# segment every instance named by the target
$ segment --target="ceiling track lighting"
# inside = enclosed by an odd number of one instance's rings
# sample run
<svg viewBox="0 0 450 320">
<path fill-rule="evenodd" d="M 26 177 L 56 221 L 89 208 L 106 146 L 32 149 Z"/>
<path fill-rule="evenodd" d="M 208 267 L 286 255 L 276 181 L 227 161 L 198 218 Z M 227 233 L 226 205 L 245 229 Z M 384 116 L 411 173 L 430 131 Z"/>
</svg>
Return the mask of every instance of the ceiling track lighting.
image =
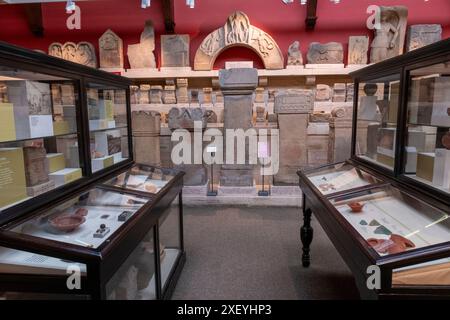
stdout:
<svg viewBox="0 0 450 320">
<path fill-rule="evenodd" d="M 193 9 L 195 6 L 195 0 L 186 0 L 186 4 L 189 8 Z"/>
<path fill-rule="evenodd" d="M 76 9 L 75 6 L 76 8 L 75 1 L 73 0 L 68 0 L 66 4 L 66 13 L 71 13 Z"/>
<path fill-rule="evenodd" d="M 281 0 L 284 2 L 282 3 L 289 4 L 294 3 L 294 0 Z M 338 4 L 342 1 L 340 0 L 331 0 L 329 1 L 335 4 Z M 300 4 L 302 5 L 306 5 L 307 4 L 307 0 L 300 0 Z M 429 0 L 424 0 L 427 1 Z"/>
</svg>

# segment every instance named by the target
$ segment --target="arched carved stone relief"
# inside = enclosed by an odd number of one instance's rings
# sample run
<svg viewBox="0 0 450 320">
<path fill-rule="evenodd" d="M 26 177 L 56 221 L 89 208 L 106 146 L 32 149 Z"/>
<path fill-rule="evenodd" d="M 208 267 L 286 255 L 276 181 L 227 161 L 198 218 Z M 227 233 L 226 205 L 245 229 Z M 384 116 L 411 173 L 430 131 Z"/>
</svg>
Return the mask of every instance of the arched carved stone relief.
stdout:
<svg viewBox="0 0 450 320">
<path fill-rule="evenodd" d="M 248 16 L 244 13 L 240 11 L 236 11 L 228 17 L 226 24 L 222 27 L 212 32 L 204 39 L 196 53 L 194 63 L 194 70 L 212 70 L 215 61 L 219 54 L 228 48 L 238 46 L 246 47 L 256 52 L 262 60 L 266 69 L 284 69 L 284 60 L 283 55 L 278 45 L 269 34 L 251 25 Z"/>
</svg>

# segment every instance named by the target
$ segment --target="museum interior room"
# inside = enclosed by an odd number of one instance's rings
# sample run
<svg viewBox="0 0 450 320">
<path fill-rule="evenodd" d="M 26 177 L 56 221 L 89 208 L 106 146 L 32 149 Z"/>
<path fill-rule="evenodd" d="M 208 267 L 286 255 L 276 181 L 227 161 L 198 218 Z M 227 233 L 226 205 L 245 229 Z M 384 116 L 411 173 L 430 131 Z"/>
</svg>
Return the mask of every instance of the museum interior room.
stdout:
<svg viewBox="0 0 450 320">
<path fill-rule="evenodd" d="M 0 300 L 60 299 L 93 300 L 291 300 L 450 298 L 450 0 L 205 0 L 0 0 Z"/>
</svg>

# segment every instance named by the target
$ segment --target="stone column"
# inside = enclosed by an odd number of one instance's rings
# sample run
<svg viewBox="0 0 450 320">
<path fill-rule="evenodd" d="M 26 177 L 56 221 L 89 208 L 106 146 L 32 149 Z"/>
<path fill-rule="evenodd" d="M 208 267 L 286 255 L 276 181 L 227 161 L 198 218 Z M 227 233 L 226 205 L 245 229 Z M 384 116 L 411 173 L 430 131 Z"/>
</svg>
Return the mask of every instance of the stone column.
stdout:
<svg viewBox="0 0 450 320">
<path fill-rule="evenodd" d="M 224 96 L 224 130 L 229 129 L 243 129 L 244 131 L 252 127 L 252 97 L 255 89 L 258 83 L 258 78 L 257 69 L 251 68 L 240 68 L 238 69 L 224 69 L 220 70 L 219 75 L 220 86 Z M 248 142 L 246 142 L 246 151 L 245 156 L 246 160 L 246 164 L 239 165 L 235 164 L 224 164 L 221 169 L 220 176 L 220 186 L 253 186 L 253 165 L 248 164 L 249 153 Z M 236 160 L 236 140 L 235 143 L 235 151 L 225 150 L 224 157 L 226 159 L 226 152 L 233 152 Z M 223 135 L 226 142 L 226 130 Z"/>
<path fill-rule="evenodd" d="M 294 185 L 298 184 L 298 180 L 297 171 L 307 166 L 307 131 L 309 115 L 313 111 L 314 105 L 314 90 L 298 90 L 288 90 L 280 92 L 275 95 L 275 99 L 274 112 L 278 114 L 278 120 L 280 135 L 279 163 L 280 165 L 279 172 L 274 176 L 274 185 Z"/>
<path fill-rule="evenodd" d="M 344 161 L 350 158 L 351 153 L 352 131 L 352 103 L 343 103 L 342 106 L 338 106 L 333 109 L 331 113 L 332 116 L 330 120 L 330 133 L 328 153 L 328 162 L 332 163 Z"/>
<path fill-rule="evenodd" d="M 132 114 L 132 125 L 134 157 L 137 163 L 159 166 L 161 165 L 160 150 L 160 113 L 153 111 L 134 111 Z"/>
</svg>

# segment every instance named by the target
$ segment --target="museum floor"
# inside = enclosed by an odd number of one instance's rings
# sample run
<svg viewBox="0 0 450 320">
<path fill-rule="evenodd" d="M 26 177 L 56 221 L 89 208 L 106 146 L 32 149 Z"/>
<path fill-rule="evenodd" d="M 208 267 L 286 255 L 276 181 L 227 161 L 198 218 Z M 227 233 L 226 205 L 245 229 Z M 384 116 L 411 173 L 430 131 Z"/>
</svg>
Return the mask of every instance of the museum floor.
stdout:
<svg viewBox="0 0 450 320">
<path fill-rule="evenodd" d="M 206 207 L 185 207 L 185 243 L 187 254 L 187 261 L 173 295 L 173 299 L 251 299 L 259 300 L 266 299 L 355 299 L 359 298 L 353 279 L 350 272 L 318 223 L 313 224 L 315 236 L 312 246 L 312 266 L 308 269 L 301 267 L 299 234 L 300 222 L 300 210 L 295 208 Z"/>
</svg>

